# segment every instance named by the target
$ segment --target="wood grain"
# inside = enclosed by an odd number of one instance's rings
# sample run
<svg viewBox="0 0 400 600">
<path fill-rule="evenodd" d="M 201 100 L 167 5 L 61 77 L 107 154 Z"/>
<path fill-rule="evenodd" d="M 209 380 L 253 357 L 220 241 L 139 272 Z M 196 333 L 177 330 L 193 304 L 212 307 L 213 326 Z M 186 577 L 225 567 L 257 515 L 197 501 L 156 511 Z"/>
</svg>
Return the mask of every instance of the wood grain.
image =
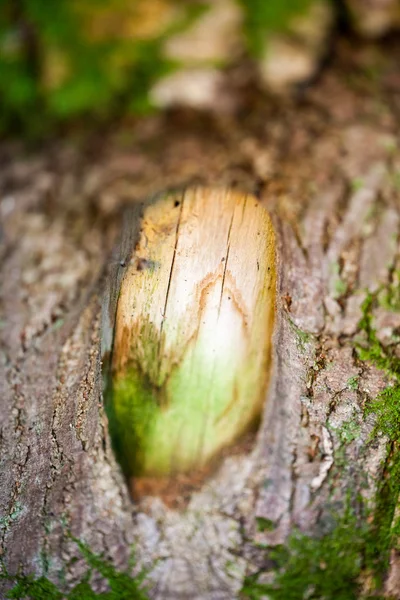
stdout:
<svg viewBox="0 0 400 600">
<path fill-rule="evenodd" d="M 140 236 L 121 286 L 117 312 L 113 362 L 114 380 L 113 404 L 117 435 L 124 465 L 128 471 L 146 475 L 162 475 L 202 468 L 224 448 L 234 442 L 258 421 L 268 383 L 275 298 L 275 249 L 273 228 L 267 212 L 253 196 L 222 189 L 197 188 L 165 196 L 145 209 Z"/>
</svg>

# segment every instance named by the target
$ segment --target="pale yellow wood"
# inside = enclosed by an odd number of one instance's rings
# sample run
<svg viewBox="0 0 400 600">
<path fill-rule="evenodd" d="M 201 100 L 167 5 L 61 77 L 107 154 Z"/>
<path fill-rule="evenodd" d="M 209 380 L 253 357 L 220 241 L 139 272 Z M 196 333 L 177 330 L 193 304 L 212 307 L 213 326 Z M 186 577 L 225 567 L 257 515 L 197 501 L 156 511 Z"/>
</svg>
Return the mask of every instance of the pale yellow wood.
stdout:
<svg viewBox="0 0 400 600">
<path fill-rule="evenodd" d="M 121 287 L 117 313 L 113 363 L 114 375 L 114 403 L 118 435 L 122 438 L 121 446 L 131 470 L 146 474 L 167 474 L 203 466 L 253 425 L 260 413 L 268 381 L 275 298 L 275 250 L 273 229 L 267 212 L 254 197 L 229 190 L 195 188 L 180 194 L 171 194 L 146 209 L 139 240 Z"/>
</svg>

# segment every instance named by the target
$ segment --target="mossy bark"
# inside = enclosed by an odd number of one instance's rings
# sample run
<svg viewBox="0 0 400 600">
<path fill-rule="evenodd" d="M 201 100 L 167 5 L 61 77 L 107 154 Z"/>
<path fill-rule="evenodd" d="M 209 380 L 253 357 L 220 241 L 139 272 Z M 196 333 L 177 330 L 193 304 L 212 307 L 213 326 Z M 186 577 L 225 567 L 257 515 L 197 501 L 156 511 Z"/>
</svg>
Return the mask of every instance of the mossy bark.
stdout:
<svg viewBox="0 0 400 600">
<path fill-rule="evenodd" d="M 382 428 L 377 432 L 374 402 L 393 381 L 384 364 L 358 351 L 375 344 L 363 321 L 363 300 L 373 294 L 372 323 L 383 354 L 396 353 L 399 322 L 394 285 L 399 264 L 399 230 L 397 74 L 400 46 L 389 41 L 378 62 L 382 71 L 372 79 L 366 73 L 366 60 L 376 60 L 376 55 L 339 48 L 339 59 L 306 94 L 303 102 L 290 106 L 260 103 L 255 95 L 248 118 L 217 120 L 200 114 L 151 118 L 116 135 L 71 148 L 63 141 L 23 158 L 16 146 L 2 146 L 1 207 L 5 227 L 2 240 L 1 403 L 1 543 L 3 563 L 9 573 L 44 574 L 62 588 L 80 580 L 84 562 L 66 530 L 120 566 L 127 566 L 133 541 L 140 565 L 148 567 L 152 598 L 230 599 L 238 597 L 246 576 L 259 573 L 254 586 L 273 581 L 277 564 L 257 542 L 273 548 L 286 542 L 296 551 L 293 534 L 324 540 L 322 546 L 307 544 L 305 568 L 331 571 L 329 539 L 340 542 L 341 515 L 352 513 L 346 523 L 355 528 L 354 561 L 345 574 L 359 598 L 376 588 L 385 597 L 399 598 L 399 558 L 394 542 L 396 531 L 396 489 L 392 466 L 397 444 Z M 112 450 L 102 400 L 100 337 L 104 334 L 109 347 L 113 338 L 107 317 L 102 323 L 100 301 L 109 279 L 118 280 L 132 245 L 129 236 L 117 247 L 124 210 L 156 191 L 195 180 L 211 185 L 225 183 L 255 193 L 273 217 L 278 244 L 279 274 L 272 379 L 258 436 L 251 447 L 226 457 L 218 470 L 178 502 L 181 489 L 169 490 L 169 502 L 152 498 L 132 503 Z M 372 524 L 375 542 L 390 530 L 390 543 L 368 544 L 362 528 Z M 115 313 L 116 295 L 109 297 L 108 315 Z M 376 563 L 377 548 L 385 550 L 384 562 Z M 288 581 L 278 577 L 276 586 Z"/>
</svg>

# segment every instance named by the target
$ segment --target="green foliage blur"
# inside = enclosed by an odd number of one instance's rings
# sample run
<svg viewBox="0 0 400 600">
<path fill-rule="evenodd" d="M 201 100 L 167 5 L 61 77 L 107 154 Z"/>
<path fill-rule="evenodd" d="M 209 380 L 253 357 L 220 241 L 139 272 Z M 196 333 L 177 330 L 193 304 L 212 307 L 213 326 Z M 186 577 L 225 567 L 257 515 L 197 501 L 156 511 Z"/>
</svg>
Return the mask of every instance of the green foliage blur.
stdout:
<svg viewBox="0 0 400 600">
<path fill-rule="evenodd" d="M 135 1 L 130 12 L 124 9 L 126 3 L 121 0 L 11 0 L 0 13 L 0 131 L 27 131 L 35 135 L 47 131 L 55 123 L 81 115 L 100 119 L 117 111 L 123 104 L 127 109 L 139 112 L 148 109 L 147 91 L 152 82 L 172 67 L 161 57 L 160 42 L 170 31 L 184 26 L 187 20 L 194 17 L 194 11 L 186 10 L 182 17 L 164 30 L 156 31 L 153 36 L 131 36 L 124 32 L 127 20 L 140 19 L 140 14 L 135 15 Z"/>
<path fill-rule="evenodd" d="M 94 552 L 84 543 L 68 533 L 68 537 L 76 543 L 80 552 L 87 564 L 88 568 L 79 582 L 68 592 L 62 591 L 44 575 L 37 578 L 33 575 L 10 575 L 4 572 L 0 574 L 0 579 L 16 583 L 7 593 L 5 597 L 9 599 L 21 600 L 27 598 L 31 600 L 149 600 L 145 580 L 147 573 L 143 568 L 135 576 L 131 576 L 128 571 L 118 571 L 113 564 Z M 92 589 L 91 580 L 93 573 L 97 573 L 108 585 L 109 590 L 105 592 L 96 592 Z M 131 556 L 130 567 L 135 565 L 134 556 Z"/>
<path fill-rule="evenodd" d="M 266 34 L 271 31 L 285 31 L 287 25 L 291 18 L 306 11 L 314 1 L 312 0 L 240 0 L 246 15 L 245 24 L 249 49 L 256 56 L 261 54 L 263 49 L 263 44 Z"/>
<path fill-rule="evenodd" d="M 12 132 L 26 136 L 39 136 L 52 130 L 55 125 L 80 118 L 98 123 L 115 115 L 130 113 L 141 114 L 151 109 L 148 94 L 150 88 L 158 79 L 178 66 L 163 56 L 163 44 L 166 38 L 186 28 L 210 7 L 210 0 L 0 0 L 0 134 Z M 244 15 L 244 27 L 249 44 L 248 49 L 256 55 L 260 52 L 265 31 L 284 28 L 286 20 L 294 14 L 304 11 L 313 0 L 234 0 L 242 7 Z"/>
</svg>

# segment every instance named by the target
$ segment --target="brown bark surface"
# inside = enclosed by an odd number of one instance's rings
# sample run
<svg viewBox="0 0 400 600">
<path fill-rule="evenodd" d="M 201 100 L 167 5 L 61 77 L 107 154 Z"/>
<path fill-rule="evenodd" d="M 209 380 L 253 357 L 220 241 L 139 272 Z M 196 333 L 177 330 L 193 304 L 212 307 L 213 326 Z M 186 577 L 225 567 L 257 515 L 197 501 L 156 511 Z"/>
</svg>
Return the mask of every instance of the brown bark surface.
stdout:
<svg viewBox="0 0 400 600">
<path fill-rule="evenodd" d="M 261 566 L 262 555 L 253 542 L 282 543 L 295 526 L 310 534 L 324 529 L 334 507 L 343 505 L 349 487 L 372 499 L 382 474 L 387 445 L 384 437 L 368 442 L 374 419 L 363 418 L 363 405 L 387 384 L 381 371 L 357 360 L 353 347 L 365 293 L 389 282 L 399 263 L 399 190 L 400 44 L 390 40 L 383 47 L 338 45 L 336 58 L 316 83 L 293 102 L 266 100 L 255 91 L 244 99 L 242 114 L 215 117 L 176 112 L 128 124 L 90 140 L 56 141 L 33 153 L 11 144 L 1 147 L 1 314 L 0 395 L 1 409 L 0 526 L 2 558 L 9 572 L 45 573 L 56 582 L 61 572 L 67 583 L 78 581 L 86 566 L 74 543 L 64 535 L 67 529 L 120 566 L 126 566 L 133 541 L 140 564 L 150 568 L 151 598 L 233 599 L 240 590 L 244 576 Z M 101 302 L 110 277 L 120 279 L 132 240 L 118 244 L 124 208 L 159 190 L 194 183 L 234 186 L 257 194 L 273 216 L 279 244 L 279 276 L 273 374 L 262 425 L 251 452 L 227 457 L 216 473 L 193 495 L 184 511 L 172 510 L 157 498 L 132 503 L 112 452 L 102 400 L 101 367 L 101 336 L 105 352 L 110 348 L 114 296 L 101 321 Z M 379 309 L 378 319 L 383 344 L 400 323 L 399 314 Z M 338 431 L 351 418 L 357 426 L 357 437 L 343 449 Z M 385 591 L 400 599 L 395 555 Z M 257 532 L 256 516 L 273 521 L 273 531 Z M 356 376 L 357 390 L 346 383 Z"/>
</svg>

